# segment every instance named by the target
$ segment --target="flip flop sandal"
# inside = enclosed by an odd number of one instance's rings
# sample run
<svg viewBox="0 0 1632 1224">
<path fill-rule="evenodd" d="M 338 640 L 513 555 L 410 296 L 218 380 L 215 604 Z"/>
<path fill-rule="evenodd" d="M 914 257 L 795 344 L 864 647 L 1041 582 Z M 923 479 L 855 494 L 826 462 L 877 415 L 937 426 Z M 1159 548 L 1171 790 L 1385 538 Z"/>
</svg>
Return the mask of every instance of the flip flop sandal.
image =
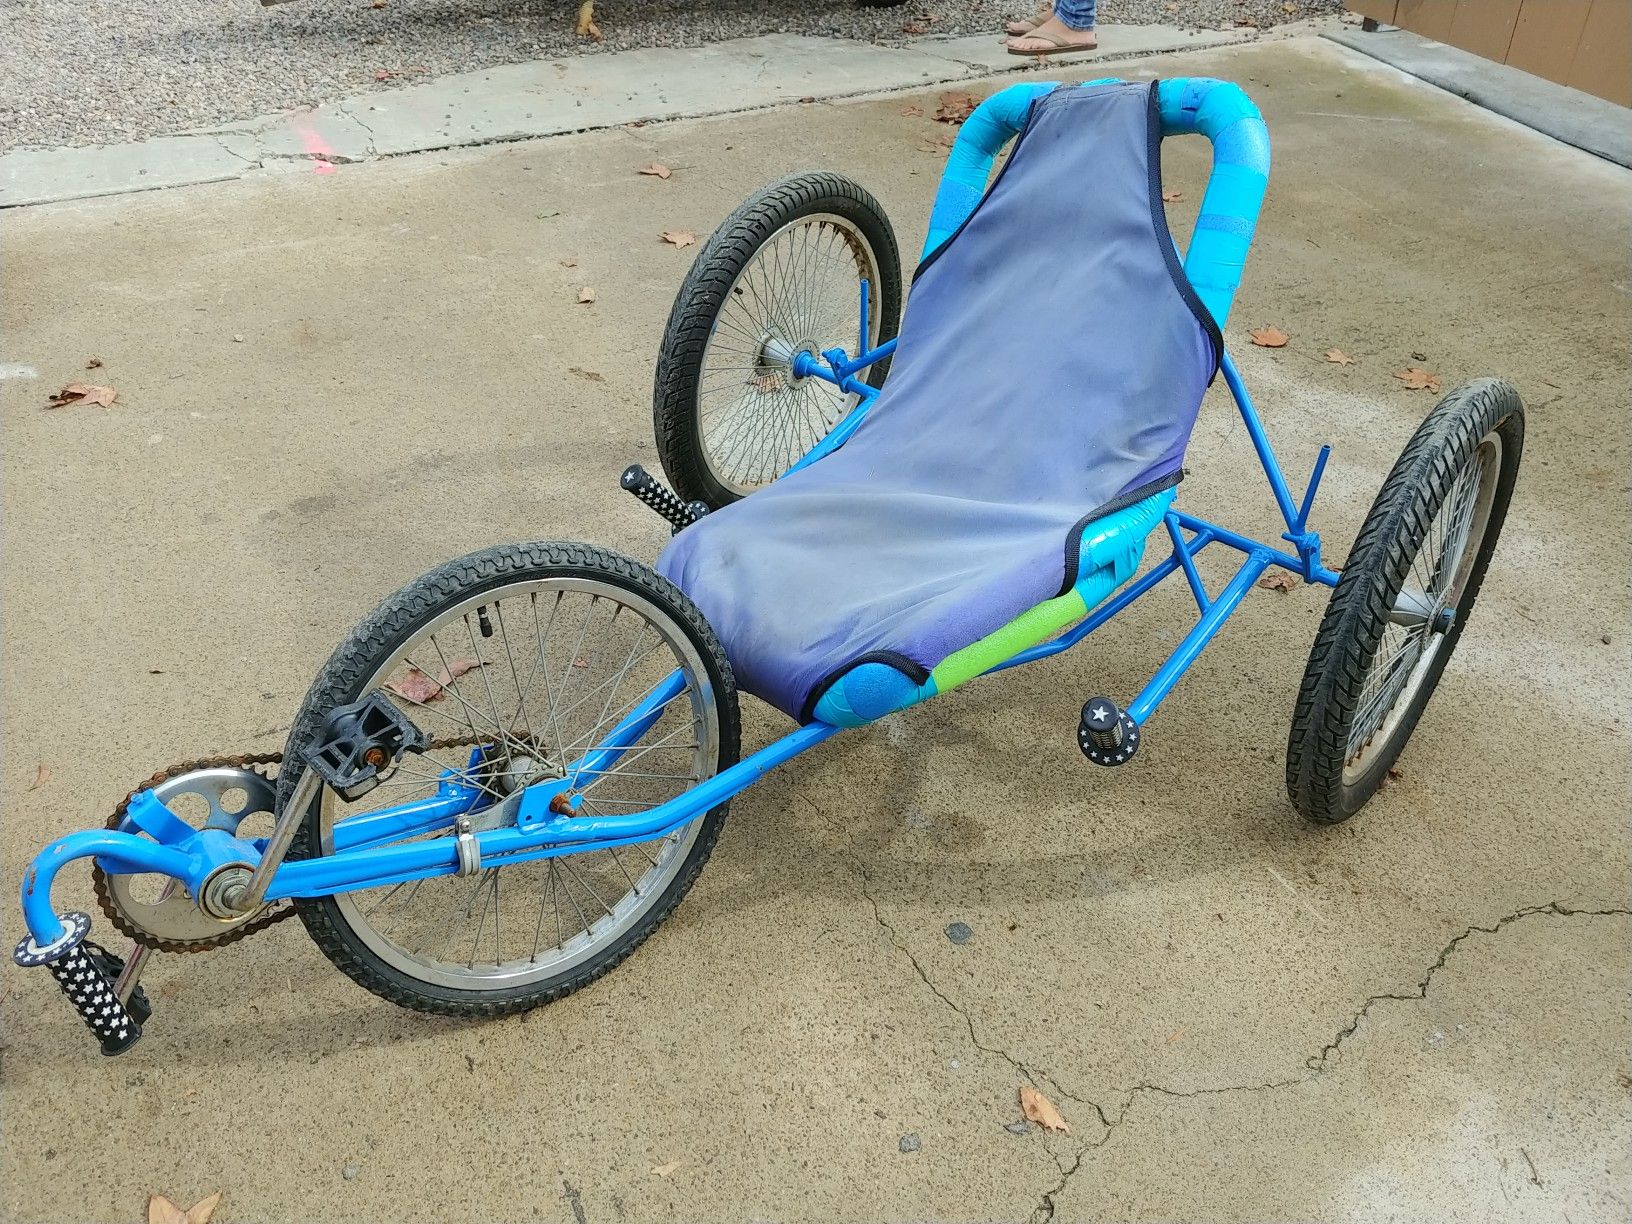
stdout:
<svg viewBox="0 0 1632 1224">
<path fill-rule="evenodd" d="M 1027 36 L 1048 18 L 1044 15 L 1035 18 L 1027 19 L 1020 19 L 1006 23 L 1005 32 L 1011 37 L 1023 37 Z"/>
<path fill-rule="evenodd" d="M 1057 36 L 1033 31 L 1015 37 L 1033 39 L 1050 44 L 1046 47 L 1030 49 L 1017 48 L 1011 45 L 1007 46 L 1008 54 L 1033 57 L 1045 57 L 1050 55 L 1097 50 L 1097 43 L 1088 45 L 1068 41 Z"/>
</svg>

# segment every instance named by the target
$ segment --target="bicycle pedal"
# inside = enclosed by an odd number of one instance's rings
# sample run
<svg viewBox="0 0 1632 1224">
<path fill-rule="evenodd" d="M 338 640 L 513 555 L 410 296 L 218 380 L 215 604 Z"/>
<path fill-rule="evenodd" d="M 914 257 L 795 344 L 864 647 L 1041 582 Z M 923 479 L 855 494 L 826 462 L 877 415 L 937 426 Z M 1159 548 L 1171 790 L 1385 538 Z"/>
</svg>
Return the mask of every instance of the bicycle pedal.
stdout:
<svg viewBox="0 0 1632 1224">
<path fill-rule="evenodd" d="M 377 785 L 381 777 L 405 752 L 423 753 L 429 744 L 429 737 L 377 688 L 358 701 L 331 709 L 314 740 L 301 754 L 308 766 L 334 790 L 351 803 Z"/>
<path fill-rule="evenodd" d="M 1137 753 L 1141 738 L 1139 727 L 1129 715 L 1108 698 L 1095 697 L 1083 705 L 1077 736 L 1079 748 L 1089 760 L 1101 766 L 1112 767 L 1124 764 Z"/>
</svg>

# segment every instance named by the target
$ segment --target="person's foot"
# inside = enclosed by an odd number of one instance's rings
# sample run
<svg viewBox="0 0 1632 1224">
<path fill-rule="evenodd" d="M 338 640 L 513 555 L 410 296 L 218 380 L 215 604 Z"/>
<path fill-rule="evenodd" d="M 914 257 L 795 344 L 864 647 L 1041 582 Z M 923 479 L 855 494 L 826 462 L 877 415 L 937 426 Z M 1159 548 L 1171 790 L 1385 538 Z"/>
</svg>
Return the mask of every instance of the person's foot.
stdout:
<svg viewBox="0 0 1632 1224">
<path fill-rule="evenodd" d="M 1041 56 L 1090 50 L 1098 47 L 1094 30 L 1078 30 L 1067 26 L 1056 17 L 1051 16 L 1026 33 L 1010 38 L 1006 45 L 1011 54 Z"/>
<path fill-rule="evenodd" d="M 1052 6 L 1046 6 L 1038 10 L 1034 18 L 1017 20 L 1007 23 L 1005 29 L 1007 34 L 1016 37 L 1023 36 L 1030 33 L 1049 19 L 1052 15 Z"/>
</svg>

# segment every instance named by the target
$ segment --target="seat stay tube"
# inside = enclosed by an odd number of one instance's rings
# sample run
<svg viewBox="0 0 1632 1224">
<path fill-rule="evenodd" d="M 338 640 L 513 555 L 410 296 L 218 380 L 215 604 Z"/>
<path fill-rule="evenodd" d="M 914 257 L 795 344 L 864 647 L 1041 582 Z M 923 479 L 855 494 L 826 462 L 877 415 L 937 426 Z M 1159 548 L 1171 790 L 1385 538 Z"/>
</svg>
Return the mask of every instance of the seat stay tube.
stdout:
<svg viewBox="0 0 1632 1224">
<path fill-rule="evenodd" d="M 1230 353 L 1223 352 L 1220 367 L 1237 406 L 1286 527 L 1281 538 L 1297 548 L 1299 564 L 1293 568 L 1307 581 L 1335 585 L 1338 576 L 1322 564 L 1320 556 L 1320 536 L 1308 530 L 1307 524 L 1330 454 L 1330 446 L 1323 446 L 1318 455 L 1301 503 L 1296 505 L 1265 428 Z"/>
</svg>

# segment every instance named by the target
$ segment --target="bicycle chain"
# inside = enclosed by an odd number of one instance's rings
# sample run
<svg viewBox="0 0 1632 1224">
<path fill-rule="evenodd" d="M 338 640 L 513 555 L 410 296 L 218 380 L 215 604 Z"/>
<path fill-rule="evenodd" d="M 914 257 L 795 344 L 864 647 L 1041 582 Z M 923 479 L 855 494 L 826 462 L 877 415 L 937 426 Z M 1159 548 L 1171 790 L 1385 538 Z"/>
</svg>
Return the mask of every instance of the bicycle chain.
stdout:
<svg viewBox="0 0 1632 1224">
<path fill-rule="evenodd" d="M 102 911 L 121 934 L 152 950 L 188 954 L 201 953 L 231 944 L 295 915 L 297 911 L 291 903 L 270 907 L 262 914 L 207 941 L 175 941 L 159 938 L 126 920 L 114 902 L 109 890 L 107 874 L 98 866 L 92 866 L 93 890 Z M 284 758 L 280 751 L 200 758 L 171 765 L 157 772 L 127 795 L 116 807 L 106 822 L 106 827 L 114 832 L 121 829 L 130 803 L 136 795 L 177 777 L 199 770 L 222 767 L 248 769 L 271 781 Z M 467 735 L 432 740 L 427 750 L 477 745 L 486 742 L 482 737 Z"/>
</svg>

